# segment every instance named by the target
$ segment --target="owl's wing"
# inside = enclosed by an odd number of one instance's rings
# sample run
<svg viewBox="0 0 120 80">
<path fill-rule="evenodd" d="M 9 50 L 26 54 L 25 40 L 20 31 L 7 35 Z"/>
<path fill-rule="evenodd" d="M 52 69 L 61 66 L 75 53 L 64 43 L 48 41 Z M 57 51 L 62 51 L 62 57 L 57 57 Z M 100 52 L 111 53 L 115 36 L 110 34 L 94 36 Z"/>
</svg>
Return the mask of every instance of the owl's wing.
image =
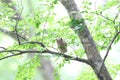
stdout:
<svg viewBox="0 0 120 80">
<path fill-rule="evenodd" d="M 67 47 L 67 43 L 64 41 L 66 47 Z"/>
</svg>

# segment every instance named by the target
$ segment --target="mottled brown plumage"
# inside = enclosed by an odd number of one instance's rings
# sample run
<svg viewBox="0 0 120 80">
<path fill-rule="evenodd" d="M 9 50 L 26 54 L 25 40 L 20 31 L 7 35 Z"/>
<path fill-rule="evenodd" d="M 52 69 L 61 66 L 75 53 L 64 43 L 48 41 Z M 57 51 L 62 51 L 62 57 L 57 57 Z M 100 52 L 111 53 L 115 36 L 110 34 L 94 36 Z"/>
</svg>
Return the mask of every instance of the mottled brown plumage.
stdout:
<svg viewBox="0 0 120 80">
<path fill-rule="evenodd" d="M 67 51 L 67 43 L 61 38 L 57 38 L 56 41 L 58 46 L 58 50 L 59 49 L 61 53 L 66 53 Z"/>
</svg>

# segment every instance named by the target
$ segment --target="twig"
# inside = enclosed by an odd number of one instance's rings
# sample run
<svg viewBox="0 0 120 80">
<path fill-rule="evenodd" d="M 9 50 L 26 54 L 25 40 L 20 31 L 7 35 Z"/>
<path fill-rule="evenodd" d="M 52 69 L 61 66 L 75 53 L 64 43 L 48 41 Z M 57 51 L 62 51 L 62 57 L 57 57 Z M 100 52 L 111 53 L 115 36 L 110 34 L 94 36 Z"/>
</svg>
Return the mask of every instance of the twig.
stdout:
<svg viewBox="0 0 120 80">
<path fill-rule="evenodd" d="M 115 21 L 118 16 L 120 12 L 119 10 L 118 12 L 114 18 L 113 20 L 109 19 L 109 18 L 104 16 L 101 14 L 99 14 L 96 10 L 96 14 L 103 17 L 104 18 L 110 21 L 115 25 Z M 116 32 L 118 32 L 118 31 L 114 25 L 114 27 Z"/>
<path fill-rule="evenodd" d="M 21 50 L 0 50 L 0 53 L 9 52 L 21 52 Z"/>
<path fill-rule="evenodd" d="M 40 54 L 40 51 L 27 51 L 15 50 L 8 50 L 6 51 L 0 51 L 0 53 L 3 52 L 11 52 L 11 51 L 15 52 L 13 51 L 17 52 L 18 52 L 18 53 L 6 56 L 2 58 L 0 58 L 0 60 L 1 60 L 15 56 L 16 56 L 27 53 L 34 53 L 32 52 L 37 53 L 39 52 Z"/>
<path fill-rule="evenodd" d="M 0 31 L 4 33 L 5 34 L 9 35 L 11 37 L 15 38 L 13 37 L 14 36 L 9 34 L 12 34 L 16 35 L 16 33 L 12 31 L 9 31 L 5 29 L 0 28 Z M 25 40 L 26 42 L 27 40 L 27 39 L 23 37 L 19 34 L 18 35 L 20 38 Z"/>
<path fill-rule="evenodd" d="M 1 48 L 5 50 L 8 50 L 4 47 L 0 47 Z M 10 53 L 14 54 L 11 50 Z"/>
<path fill-rule="evenodd" d="M 47 26 L 47 21 L 45 21 L 45 23 L 43 25 L 42 37 L 42 43 L 44 39 L 45 30 L 46 24 Z M 48 12 L 47 16 L 48 18 L 50 14 L 50 10 L 49 13 Z"/>
<path fill-rule="evenodd" d="M 115 24 L 115 21 L 118 16 L 120 12 L 119 10 L 115 17 L 113 21 Z"/>
<path fill-rule="evenodd" d="M 104 56 L 103 61 L 99 71 L 98 73 L 99 75 L 101 71 L 104 63 L 107 57 L 112 45 L 115 40 L 120 33 L 120 31 L 116 33 L 116 34 L 111 41 L 107 49 L 107 51 L 105 57 Z"/>
<path fill-rule="evenodd" d="M 101 14 L 99 14 L 96 10 L 96 14 L 103 17 L 104 18 L 112 22 L 114 21 L 110 19 L 109 18 L 104 16 Z"/>
<path fill-rule="evenodd" d="M 45 48 L 46 46 L 41 42 L 36 42 L 33 41 L 29 42 L 24 42 L 20 44 L 29 44 L 27 43 L 32 44 L 38 44 L 42 47 Z"/>
<path fill-rule="evenodd" d="M 58 48 L 56 48 L 52 46 L 47 46 L 45 47 L 49 47 L 57 51 L 58 52 L 59 52 Z"/>
<path fill-rule="evenodd" d="M 5 50 L 8 50 L 4 47 L 1 47 L 0 45 L 0 49 L 1 48 Z"/>
<path fill-rule="evenodd" d="M 17 19 L 16 21 L 15 30 L 17 37 L 19 46 L 21 43 L 19 38 L 18 29 L 17 31 L 17 26 L 19 22 L 19 18 L 20 18 L 23 10 L 23 6 L 20 13 L 20 14 Z"/>
</svg>

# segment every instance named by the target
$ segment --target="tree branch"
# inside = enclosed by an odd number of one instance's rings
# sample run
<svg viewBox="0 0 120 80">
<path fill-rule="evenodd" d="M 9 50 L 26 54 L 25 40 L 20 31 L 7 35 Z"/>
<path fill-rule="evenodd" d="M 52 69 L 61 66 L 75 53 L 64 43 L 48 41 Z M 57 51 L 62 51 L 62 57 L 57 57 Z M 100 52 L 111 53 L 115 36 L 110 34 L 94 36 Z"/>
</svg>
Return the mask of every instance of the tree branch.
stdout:
<svg viewBox="0 0 120 80">
<path fill-rule="evenodd" d="M 68 59 L 73 60 L 74 60 L 85 63 L 89 65 L 91 65 L 91 64 L 87 59 L 83 59 L 81 58 L 68 55 L 61 53 L 56 52 L 48 50 L 44 52 L 46 52 L 52 54 L 60 55 L 61 56 Z"/>
<path fill-rule="evenodd" d="M 120 33 L 120 31 L 116 33 L 116 34 L 111 41 L 107 49 L 107 51 L 105 57 L 104 56 L 103 61 L 98 74 L 100 73 L 104 63 L 107 57 L 112 45 L 115 40 Z"/>
<path fill-rule="evenodd" d="M 72 56 L 60 53 L 48 50 L 49 49 L 47 49 L 42 51 L 34 50 L 1 50 L 0 53 L 9 52 L 13 52 L 14 54 L 6 56 L 2 58 L 0 58 L 0 60 L 1 60 L 15 56 L 21 55 L 27 53 L 48 53 L 56 55 L 61 56 L 65 58 L 70 60 L 74 60 L 85 63 L 89 65 L 91 65 L 89 61 L 86 59 L 84 59 Z M 16 52 L 16 53 L 15 54 L 15 52 Z"/>
</svg>

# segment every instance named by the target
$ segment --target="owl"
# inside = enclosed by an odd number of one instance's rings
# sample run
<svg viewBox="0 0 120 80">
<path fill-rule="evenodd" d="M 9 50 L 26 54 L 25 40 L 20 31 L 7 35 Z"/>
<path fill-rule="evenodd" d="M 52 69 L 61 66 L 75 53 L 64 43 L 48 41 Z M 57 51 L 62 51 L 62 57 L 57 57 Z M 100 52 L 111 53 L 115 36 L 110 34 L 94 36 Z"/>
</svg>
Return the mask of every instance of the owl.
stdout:
<svg viewBox="0 0 120 80">
<path fill-rule="evenodd" d="M 66 53 L 67 51 L 67 43 L 61 38 L 57 38 L 56 40 L 58 48 L 59 49 L 61 53 Z"/>
</svg>

